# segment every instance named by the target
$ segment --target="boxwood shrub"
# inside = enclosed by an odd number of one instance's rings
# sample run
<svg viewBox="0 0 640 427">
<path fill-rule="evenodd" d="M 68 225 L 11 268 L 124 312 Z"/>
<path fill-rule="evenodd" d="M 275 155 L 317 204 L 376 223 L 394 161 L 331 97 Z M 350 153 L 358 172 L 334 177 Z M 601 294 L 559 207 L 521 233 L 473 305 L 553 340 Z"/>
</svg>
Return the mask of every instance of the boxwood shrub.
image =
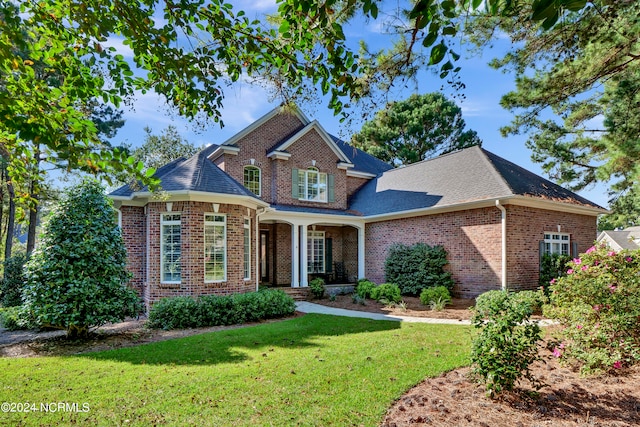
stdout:
<svg viewBox="0 0 640 427">
<path fill-rule="evenodd" d="M 213 295 L 197 297 L 180 297 L 164 298 L 154 305 L 150 311 L 147 324 L 149 328 L 164 329 L 177 329 L 238 324 L 266 319 L 283 317 L 295 313 L 295 303 L 293 299 L 281 290 L 260 290 L 262 291 L 226 296 L 217 296 Z"/>
<path fill-rule="evenodd" d="M 402 300 L 401 295 L 400 289 L 397 285 L 388 283 L 384 283 L 379 285 L 371 290 L 371 298 L 375 300 L 380 302 L 384 301 L 390 303 L 397 303 Z"/>
</svg>

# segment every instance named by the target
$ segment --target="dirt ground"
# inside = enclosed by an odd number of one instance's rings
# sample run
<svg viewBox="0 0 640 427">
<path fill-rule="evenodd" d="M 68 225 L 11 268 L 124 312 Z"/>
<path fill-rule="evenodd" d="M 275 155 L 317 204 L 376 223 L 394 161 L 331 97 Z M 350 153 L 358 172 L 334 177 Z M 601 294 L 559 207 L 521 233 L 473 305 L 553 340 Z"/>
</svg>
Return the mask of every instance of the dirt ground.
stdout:
<svg viewBox="0 0 640 427">
<path fill-rule="evenodd" d="M 548 349 L 540 349 L 547 363 L 537 363 L 533 368 L 534 375 L 548 385 L 536 392 L 527 384 L 521 384 L 518 389 L 495 400 L 488 398 L 482 386 L 469 380 L 469 368 L 454 370 L 436 378 L 427 379 L 410 390 L 389 409 L 381 425 L 385 427 L 402 426 L 472 427 L 603 426 L 619 427 L 626 426 L 640 426 L 640 367 L 616 371 L 616 375 L 596 378 L 582 378 L 572 369 L 559 366 Z M 102 327 L 93 334 L 92 339 L 86 342 L 69 342 L 59 331 L 39 333 L 11 332 L 0 330 L 0 357 L 35 357 L 76 354 L 131 346 L 229 328 L 219 327 L 172 331 L 148 330 L 144 328 L 144 320 L 140 319 Z M 432 312 L 406 297 L 407 311 L 386 308 L 374 303 L 356 307 L 363 310 L 404 315 L 456 319 L 469 319 L 471 300 L 454 300 L 454 304 L 441 312 Z M 356 309 L 349 296 L 339 296 L 336 301 L 321 300 L 322 304 L 351 309 Z"/>
</svg>

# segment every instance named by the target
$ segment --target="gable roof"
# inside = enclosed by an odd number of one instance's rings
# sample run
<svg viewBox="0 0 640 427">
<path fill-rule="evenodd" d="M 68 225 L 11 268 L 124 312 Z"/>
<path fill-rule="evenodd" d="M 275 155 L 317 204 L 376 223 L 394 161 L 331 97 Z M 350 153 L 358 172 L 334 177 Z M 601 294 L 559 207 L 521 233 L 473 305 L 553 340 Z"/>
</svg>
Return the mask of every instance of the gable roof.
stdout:
<svg viewBox="0 0 640 427">
<path fill-rule="evenodd" d="M 212 152 L 219 147 L 211 144 L 188 159 L 180 158 L 158 169 L 154 177 L 160 178 L 162 190 L 168 192 L 198 192 L 250 197 L 259 200 L 255 195 L 215 165 L 208 158 Z M 131 198 L 137 193 L 146 193 L 150 191 L 147 187 L 136 190 L 130 185 L 125 185 L 109 194 L 115 198 Z"/>
<path fill-rule="evenodd" d="M 479 201 L 489 201 L 517 196 L 549 201 L 567 203 L 605 212 L 603 208 L 531 172 L 477 146 L 469 148 L 403 167 L 387 171 L 369 182 L 351 199 L 350 210 L 357 211 L 366 216 L 382 215 L 407 211 L 451 207 Z"/>
<path fill-rule="evenodd" d="M 393 169 L 393 166 L 363 151 L 352 146 L 338 138 L 332 135 L 330 135 L 334 142 L 349 159 L 349 160 L 354 166 L 351 171 L 369 174 L 376 176 L 381 174 L 386 171 Z"/>
<path fill-rule="evenodd" d="M 349 165 L 349 167 L 353 167 L 350 159 L 340 148 L 336 143 L 333 137 L 328 134 L 319 123 L 316 119 L 308 124 L 294 135 L 286 139 L 269 150 L 267 154 L 268 158 L 273 154 L 286 152 L 287 148 L 294 144 L 294 143 L 313 130 L 315 130 L 326 143 L 342 163 Z"/>
<path fill-rule="evenodd" d="M 597 239 L 598 242 L 607 242 L 613 249 L 618 250 L 626 249 L 633 250 L 640 249 L 640 227 L 636 226 L 637 227 L 630 227 L 623 230 L 606 230 L 601 232 Z"/>
</svg>

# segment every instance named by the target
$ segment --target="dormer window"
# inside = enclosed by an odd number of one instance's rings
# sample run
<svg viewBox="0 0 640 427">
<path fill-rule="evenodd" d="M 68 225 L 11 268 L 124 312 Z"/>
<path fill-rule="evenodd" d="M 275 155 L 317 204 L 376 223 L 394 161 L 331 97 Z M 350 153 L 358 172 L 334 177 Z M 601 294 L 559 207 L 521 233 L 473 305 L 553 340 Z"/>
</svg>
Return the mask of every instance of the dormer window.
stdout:
<svg viewBox="0 0 640 427">
<path fill-rule="evenodd" d="M 255 166 L 244 166 L 244 187 L 259 197 L 261 196 L 261 169 Z"/>
</svg>

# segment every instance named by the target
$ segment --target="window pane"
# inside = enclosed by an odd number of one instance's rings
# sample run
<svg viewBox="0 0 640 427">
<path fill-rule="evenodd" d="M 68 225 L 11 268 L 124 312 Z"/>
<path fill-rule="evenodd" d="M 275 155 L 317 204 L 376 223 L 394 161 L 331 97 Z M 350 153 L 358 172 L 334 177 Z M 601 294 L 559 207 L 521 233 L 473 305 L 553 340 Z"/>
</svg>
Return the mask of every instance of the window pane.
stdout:
<svg viewBox="0 0 640 427">
<path fill-rule="evenodd" d="M 251 275 L 251 250 L 250 227 L 250 219 L 245 218 L 244 223 L 244 279 L 250 279 Z"/>
<path fill-rule="evenodd" d="M 222 215 L 215 215 L 207 214 L 205 217 L 205 281 L 223 281 L 226 277 L 226 228 L 225 217 Z"/>
<path fill-rule="evenodd" d="M 162 214 L 161 220 L 161 282 L 180 282 L 181 278 L 181 237 L 180 214 Z"/>
<path fill-rule="evenodd" d="M 261 173 L 260 169 L 254 166 L 246 166 L 244 169 L 244 186 L 250 191 L 259 196 L 261 192 L 260 184 L 261 182 L 260 177 L 260 173 Z"/>
</svg>

